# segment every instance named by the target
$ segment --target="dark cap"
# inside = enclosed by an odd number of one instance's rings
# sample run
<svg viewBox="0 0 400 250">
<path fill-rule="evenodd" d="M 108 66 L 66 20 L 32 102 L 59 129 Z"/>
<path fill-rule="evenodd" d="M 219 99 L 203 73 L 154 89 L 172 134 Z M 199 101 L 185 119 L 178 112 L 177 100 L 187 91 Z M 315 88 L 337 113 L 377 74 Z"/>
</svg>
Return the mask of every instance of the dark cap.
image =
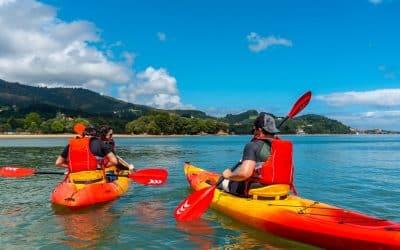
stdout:
<svg viewBox="0 0 400 250">
<path fill-rule="evenodd" d="M 260 114 L 256 119 L 254 123 L 255 128 L 261 128 L 267 132 L 273 134 L 279 133 L 280 131 L 276 128 L 275 121 L 273 117 L 267 114 Z"/>
</svg>

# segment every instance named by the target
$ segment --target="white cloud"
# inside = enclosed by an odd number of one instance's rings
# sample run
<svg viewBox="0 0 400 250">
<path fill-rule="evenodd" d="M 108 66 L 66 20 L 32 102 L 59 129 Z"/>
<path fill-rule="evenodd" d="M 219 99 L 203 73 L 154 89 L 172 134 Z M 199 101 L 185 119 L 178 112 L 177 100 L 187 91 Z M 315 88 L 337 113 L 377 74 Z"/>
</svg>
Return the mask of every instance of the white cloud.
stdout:
<svg viewBox="0 0 400 250">
<path fill-rule="evenodd" d="M 360 116 L 363 118 L 386 118 L 391 117 L 400 118 L 400 110 L 392 110 L 390 111 L 374 111 L 362 112 Z"/>
<path fill-rule="evenodd" d="M 158 32 L 157 35 L 158 39 L 163 42 L 166 41 L 166 34 L 163 32 Z"/>
<path fill-rule="evenodd" d="M 384 1 L 382 0 L 369 0 L 369 2 L 375 5 L 378 5 L 382 3 Z"/>
<path fill-rule="evenodd" d="M 164 69 L 156 70 L 150 66 L 135 77 L 132 67 L 136 57 L 134 53 L 122 50 L 123 42 L 119 41 L 109 44 L 103 44 L 97 27 L 93 23 L 82 20 L 67 22 L 59 19 L 55 8 L 34 0 L 0 0 L 0 78 L 7 81 L 39 86 L 58 87 L 81 87 L 91 89 L 100 93 L 111 93 L 110 89 L 116 84 L 122 86 L 121 98 L 134 103 L 152 105 L 162 108 L 190 108 L 190 105 L 182 105 L 179 95 L 175 78 Z M 159 32 L 158 36 L 163 42 L 166 38 L 165 33 Z M 123 51 L 118 55 L 114 55 L 114 50 L 117 46 L 117 51 Z M 113 59 L 117 56 L 124 60 L 120 62 Z"/>
<path fill-rule="evenodd" d="M 131 66 L 132 58 L 123 63 L 113 62 L 108 58 L 108 54 L 91 45 L 101 41 L 99 34 L 94 24 L 86 21 L 64 22 L 56 17 L 56 11 L 53 7 L 33 0 L 13 1 L 0 0 L 0 71 L 4 80 L 13 81 L 35 85 L 59 86 L 104 87 L 111 83 L 121 83 L 128 82 L 132 73 Z"/>
<path fill-rule="evenodd" d="M 373 129 L 378 128 L 387 130 L 400 131 L 399 127 L 400 121 L 400 110 L 392 110 L 388 111 L 369 111 L 363 112 L 353 113 L 331 114 L 333 115 L 327 114 L 326 116 L 332 119 L 338 120 L 344 124 L 354 128 L 363 129 Z"/>
<path fill-rule="evenodd" d="M 15 0 L 0 0 L 0 8 L 2 5 L 6 5 L 10 3 L 15 2 Z"/>
<path fill-rule="evenodd" d="M 176 79 L 172 76 L 163 68 L 155 69 L 149 66 L 146 70 L 137 74 L 137 78 L 131 85 L 120 87 L 119 92 L 120 95 L 124 100 L 135 103 L 139 103 L 166 109 L 193 108 L 192 106 L 186 106 L 181 103 Z"/>
<path fill-rule="evenodd" d="M 292 41 L 282 38 L 278 38 L 274 36 L 262 37 L 256 33 L 255 32 L 251 32 L 248 36 L 247 34 L 247 39 L 249 43 L 249 48 L 252 52 L 256 52 L 257 53 L 266 49 L 271 46 L 276 46 L 278 45 L 283 46 L 292 47 Z"/>
<path fill-rule="evenodd" d="M 400 106 L 400 89 L 382 89 L 378 90 L 360 92 L 352 91 L 350 92 L 334 93 L 326 95 L 319 95 L 315 97 L 315 99 L 327 102 L 329 105 L 336 106 L 342 106 L 350 104 L 357 105 L 365 105 L 389 107 L 390 106 Z"/>
</svg>

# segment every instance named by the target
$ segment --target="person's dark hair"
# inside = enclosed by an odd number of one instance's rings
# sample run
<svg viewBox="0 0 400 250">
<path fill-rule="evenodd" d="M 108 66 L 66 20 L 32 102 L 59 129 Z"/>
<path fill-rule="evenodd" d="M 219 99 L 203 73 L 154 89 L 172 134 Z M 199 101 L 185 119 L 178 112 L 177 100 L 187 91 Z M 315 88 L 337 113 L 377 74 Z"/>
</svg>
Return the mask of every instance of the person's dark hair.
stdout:
<svg viewBox="0 0 400 250">
<path fill-rule="evenodd" d="M 91 125 L 90 125 L 86 127 L 84 132 L 86 136 L 87 135 L 90 136 L 95 137 L 97 136 L 97 132 L 96 128 Z"/>
<path fill-rule="evenodd" d="M 104 141 L 106 140 L 106 136 L 108 132 L 112 129 L 112 127 L 107 125 L 104 125 L 100 127 L 99 131 L 99 135 L 101 140 Z"/>
</svg>

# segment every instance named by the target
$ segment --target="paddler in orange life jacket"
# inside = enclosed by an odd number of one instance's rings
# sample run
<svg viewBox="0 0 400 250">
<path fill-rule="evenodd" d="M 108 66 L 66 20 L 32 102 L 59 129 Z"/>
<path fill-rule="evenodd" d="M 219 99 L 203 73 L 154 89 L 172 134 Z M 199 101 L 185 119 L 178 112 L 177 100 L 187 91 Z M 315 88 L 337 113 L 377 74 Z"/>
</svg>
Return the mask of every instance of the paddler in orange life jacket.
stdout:
<svg viewBox="0 0 400 250">
<path fill-rule="evenodd" d="M 238 196 L 247 197 L 249 189 L 261 187 L 272 184 L 289 184 L 294 192 L 293 181 L 292 146 L 290 141 L 280 139 L 275 135 L 280 132 L 276 127 L 274 118 L 268 114 L 262 113 L 255 120 L 252 132 L 253 136 L 252 140 L 245 146 L 240 167 L 233 172 L 229 169 L 223 170 L 223 177 L 225 180 L 220 184 L 218 188 Z"/>
<path fill-rule="evenodd" d="M 68 145 L 64 149 L 60 156 L 56 160 L 55 164 L 56 166 L 68 168 L 69 173 L 75 173 L 87 171 L 95 171 L 102 170 L 106 167 L 111 166 L 117 164 L 117 159 L 110 146 L 105 144 L 100 140 L 96 137 L 90 136 L 84 125 L 79 123 L 74 126 L 74 131 L 79 135 L 75 138 L 71 139 Z M 108 160 L 107 164 L 103 164 L 103 160 L 106 156 Z"/>
</svg>

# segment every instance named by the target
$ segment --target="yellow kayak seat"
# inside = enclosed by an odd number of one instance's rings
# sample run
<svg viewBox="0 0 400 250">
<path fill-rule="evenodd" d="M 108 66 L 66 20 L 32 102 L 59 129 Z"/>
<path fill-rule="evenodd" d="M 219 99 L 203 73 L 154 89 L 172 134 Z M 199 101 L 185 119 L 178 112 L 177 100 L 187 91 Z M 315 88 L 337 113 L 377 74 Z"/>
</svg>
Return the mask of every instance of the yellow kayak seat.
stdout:
<svg viewBox="0 0 400 250">
<path fill-rule="evenodd" d="M 285 199 L 289 193 L 290 187 L 290 185 L 284 184 L 272 184 L 274 185 L 269 185 L 264 187 L 251 189 L 249 191 L 249 196 L 256 200 L 259 199 L 273 199 L 278 200 Z"/>
</svg>

